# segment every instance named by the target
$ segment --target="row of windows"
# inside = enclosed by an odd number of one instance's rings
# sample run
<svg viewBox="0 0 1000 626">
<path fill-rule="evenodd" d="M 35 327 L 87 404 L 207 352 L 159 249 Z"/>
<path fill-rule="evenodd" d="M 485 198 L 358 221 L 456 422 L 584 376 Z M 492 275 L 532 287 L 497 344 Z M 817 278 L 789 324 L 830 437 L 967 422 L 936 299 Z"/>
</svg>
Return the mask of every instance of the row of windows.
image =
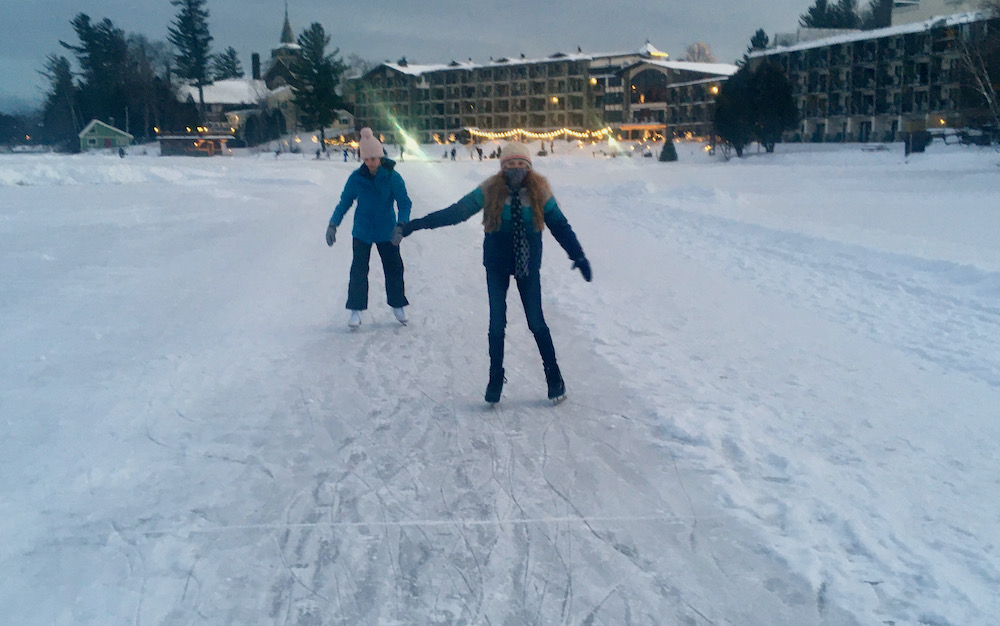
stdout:
<svg viewBox="0 0 1000 626">
<path fill-rule="evenodd" d="M 894 60 L 948 52 L 954 49 L 955 40 L 959 33 L 956 29 L 942 29 L 931 34 L 915 33 L 894 37 L 840 44 L 810 49 L 785 55 L 781 64 L 790 72 L 841 66 L 872 64 Z"/>
<path fill-rule="evenodd" d="M 470 99 L 530 95 L 556 95 L 572 93 L 583 93 L 586 85 L 582 79 L 574 79 L 564 80 L 550 79 L 539 81 L 438 87 L 411 89 L 405 87 L 392 89 L 380 88 L 365 85 L 360 94 L 382 101 L 405 101 L 411 99 L 411 93 L 414 100 Z"/>
<path fill-rule="evenodd" d="M 829 99 L 811 97 L 800 101 L 798 105 L 801 115 L 808 118 L 859 115 L 894 115 L 953 110 L 957 107 L 961 95 L 959 88 L 939 88 L 928 90 L 916 90 L 907 92 L 888 94 L 855 94 L 851 96 L 840 96 Z"/>
<path fill-rule="evenodd" d="M 513 67 L 445 70 L 426 73 L 421 77 L 430 85 L 478 84 L 484 82 L 505 82 L 521 80 L 574 77 L 582 82 L 588 74 L 588 66 L 586 62 L 572 63 L 547 63 L 518 65 Z M 408 77 L 386 68 L 369 75 L 366 82 L 375 87 L 401 87 L 408 83 Z"/>
<path fill-rule="evenodd" d="M 571 127 L 582 128 L 584 124 L 584 115 L 579 113 L 546 115 L 540 114 L 466 116 L 438 116 L 422 118 L 416 121 L 415 125 L 417 130 L 434 132 L 439 131 L 453 131 L 466 127 L 493 128 L 552 128 Z"/>
<path fill-rule="evenodd" d="M 912 33 L 891 37 L 840 44 L 777 55 L 777 60 L 788 73 L 842 67 L 865 65 L 876 65 L 888 62 L 906 60 L 927 62 L 929 57 L 954 56 L 957 52 L 957 38 L 969 36 L 971 29 L 967 25 L 957 28 L 942 28 L 929 33 Z"/>
<path fill-rule="evenodd" d="M 419 116 L 468 113 L 473 114 L 477 113 L 542 112 L 581 111 L 585 108 L 583 97 L 574 97 L 567 99 L 524 98 L 518 99 L 488 101 L 477 103 L 460 102 L 456 101 L 435 103 L 424 103 L 413 105 L 398 103 L 387 107 L 393 115 L 407 117 L 411 114 Z M 358 107 L 358 111 L 369 111 L 386 108 L 382 106 L 371 107 L 363 105 Z"/>
<path fill-rule="evenodd" d="M 947 85 L 960 80 L 960 74 L 938 59 L 936 63 L 926 62 L 909 62 L 905 64 L 894 64 L 853 70 L 834 70 L 828 73 L 820 72 L 802 73 L 792 78 L 793 93 L 799 94 L 808 93 L 899 88 L 934 85 Z"/>
<path fill-rule="evenodd" d="M 497 89 L 472 90 L 466 92 L 453 91 L 429 92 L 420 89 L 413 101 L 409 97 L 409 92 L 404 90 L 388 91 L 362 91 L 356 95 L 356 105 L 381 104 L 396 108 L 408 108 L 412 105 L 417 111 L 434 110 L 444 107 L 479 108 L 490 112 L 494 109 L 504 111 L 509 107 L 538 110 L 584 109 L 585 96 L 576 94 L 568 95 L 545 92 L 526 94 L 519 90 Z M 636 88 L 630 94 L 630 103 L 664 102 L 679 103 L 711 101 L 718 84 L 699 84 L 672 88 L 665 86 L 657 88 L 648 88 L 641 92 Z M 624 103 L 624 92 L 613 91 L 598 96 L 593 100 L 597 109 L 605 104 L 618 105 Z"/>
<path fill-rule="evenodd" d="M 511 93 L 506 91 L 494 95 L 476 94 L 463 96 L 459 94 L 453 94 L 449 97 L 445 94 L 435 98 L 415 98 L 411 101 L 406 94 L 379 92 L 364 92 L 357 94 L 355 101 L 358 104 L 378 103 L 398 106 L 412 103 L 417 106 L 425 104 L 439 104 L 460 103 L 464 105 L 483 106 L 492 102 L 502 102 L 513 99 L 551 102 L 559 108 L 582 108 L 585 97 L 581 94 L 566 95 L 563 93 L 541 92 L 537 94 Z"/>
</svg>

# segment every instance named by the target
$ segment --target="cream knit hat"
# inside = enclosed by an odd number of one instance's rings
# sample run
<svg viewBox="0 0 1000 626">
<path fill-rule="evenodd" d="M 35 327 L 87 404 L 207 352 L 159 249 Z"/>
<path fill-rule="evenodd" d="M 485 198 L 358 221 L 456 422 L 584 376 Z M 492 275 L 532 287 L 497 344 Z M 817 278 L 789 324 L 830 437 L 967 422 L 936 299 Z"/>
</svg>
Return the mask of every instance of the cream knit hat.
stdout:
<svg viewBox="0 0 1000 626">
<path fill-rule="evenodd" d="M 360 156 L 362 160 L 369 158 L 376 157 L 380 158 L 384 156 L 383 148 L 381 142 L 375 137 L 371 128 L 366 127 L 361 129 L 360 133 L 359 146 Z"/>
<path fill-rule="evenodd" d="M 502 167 L 507 162 L 513 159 L 518 159 L 526 161 L 531 167 L 532 164 L 530 148 L 526 145 L 518 142 L 508 142 L 502 149 L 502 153 L 500 163 Z"/>
</svg>

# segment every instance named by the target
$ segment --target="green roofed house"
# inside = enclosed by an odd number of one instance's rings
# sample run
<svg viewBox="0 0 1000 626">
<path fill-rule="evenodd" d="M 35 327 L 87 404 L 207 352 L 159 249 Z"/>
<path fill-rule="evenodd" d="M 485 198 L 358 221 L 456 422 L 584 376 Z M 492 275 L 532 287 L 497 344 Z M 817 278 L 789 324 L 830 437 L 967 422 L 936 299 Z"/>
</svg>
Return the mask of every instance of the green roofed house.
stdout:
<svg viewBox="0 0 1000 626">
<path fill-rule="evenodd" d="M 94 118 L 79 134 L 81 152 L 96 149 L 120 148 L 130 146 L 134 136 Z"/>
</svg>

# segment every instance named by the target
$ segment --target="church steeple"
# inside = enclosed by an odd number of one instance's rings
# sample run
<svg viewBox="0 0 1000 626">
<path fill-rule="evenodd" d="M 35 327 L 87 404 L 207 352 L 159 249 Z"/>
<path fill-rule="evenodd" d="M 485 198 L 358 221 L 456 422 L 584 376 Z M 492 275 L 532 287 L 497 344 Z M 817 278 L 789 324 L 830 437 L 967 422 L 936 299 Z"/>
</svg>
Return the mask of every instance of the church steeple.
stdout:
<svg viewBox="0 0 1000 626">
<path fill-rule="evenodd" d="M 294 44 L 295 40 L 288 16 L 288 3 L 287 0 L 285 2 L 285 17 L 281 37 L 280 44 Z"/>
</svg>

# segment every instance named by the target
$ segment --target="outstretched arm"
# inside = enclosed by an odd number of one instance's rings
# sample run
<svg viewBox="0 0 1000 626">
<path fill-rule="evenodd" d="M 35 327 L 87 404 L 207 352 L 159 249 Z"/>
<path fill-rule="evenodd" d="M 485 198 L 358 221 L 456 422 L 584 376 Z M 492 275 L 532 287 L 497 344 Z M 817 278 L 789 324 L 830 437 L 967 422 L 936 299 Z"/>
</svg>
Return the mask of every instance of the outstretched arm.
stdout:
<svg viewBox="0 0 1000 626">
<path fill-rule="evenodd" d="M 423 217 L 399 224 L 393 234 L 392 241 L 397 246 L 402 238 L 407 236 L 416 230 L 437 228 L 456 224 L 467 220 L 481 210 L 484 204 L 484 197 L 481 190 L 477 188 L 449 207 L 431 213 Z"/>
</svg>

